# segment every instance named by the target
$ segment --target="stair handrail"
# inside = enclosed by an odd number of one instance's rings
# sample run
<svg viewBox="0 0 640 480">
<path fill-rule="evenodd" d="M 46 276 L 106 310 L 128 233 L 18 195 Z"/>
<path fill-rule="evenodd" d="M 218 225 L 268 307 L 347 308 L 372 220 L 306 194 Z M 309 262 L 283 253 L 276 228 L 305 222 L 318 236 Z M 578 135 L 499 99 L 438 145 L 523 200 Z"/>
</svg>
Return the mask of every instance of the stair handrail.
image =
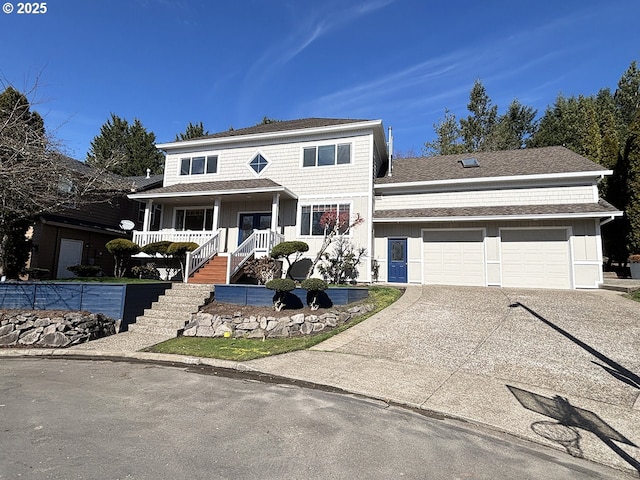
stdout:
<svg viewBox="0 0 640 480">
<path fill-rule="evenodd" d="M 219 252 L 220 229 L 218 230 L 214 236 L 206 242 L 201 245 L 197 248 L 190 252 L 187 252 L 185 265 L 187 270 L 183 279 L 184 283 L 188 283 L 189 277 L 199 268 L 211 258 Z"/>
<path fill-rule="evenodd" d="M 254 255 L 259 254 L 263 256 L 268 255 L 275 244 L 283 240 L 285 236 L 267 228 L 266 230 L 254 230 L 251 235 L 244 240 L 230 256 L 228 280 Z"/>
</svg>

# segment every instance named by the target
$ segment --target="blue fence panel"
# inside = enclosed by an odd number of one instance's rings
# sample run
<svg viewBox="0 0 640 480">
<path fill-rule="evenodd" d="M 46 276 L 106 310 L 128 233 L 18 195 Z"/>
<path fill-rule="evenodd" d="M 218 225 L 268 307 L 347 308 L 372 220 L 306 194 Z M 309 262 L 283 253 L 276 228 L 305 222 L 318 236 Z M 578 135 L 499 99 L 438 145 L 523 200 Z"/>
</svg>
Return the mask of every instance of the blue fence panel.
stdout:
<svg viewBox="0 0 640 480">
<path fill-rule="evenodd" d="M 0 306 L 4 309 L 33 309 L 34 307 L 35 294 L 36 284 L 25 284 L 21 283 L 17 284 L 8 284 L 0 284 Z"/>
<path fill-rule="evenodd" d="M 263 286 L 249 285 L 215 285 L 215 290 L 214 299 L 219 302 L 242 305 L 261 306 L 267 306 L 272 305 L 273 301 L 274 291 L 270 290 Z M 331 288 L 325 291 L 322 297 L 327 299 L 322 303 L 329 304 L 321 306 L 341 305 L 345 305 L 368 298 L 368 289 L 347 287 L 339 288 Z M 287 302 L 288 305 L 298 304 L 301 305 L 306 305 L 307 295 L 307 291 L 300 288 L 295 288 L 289 295 Z"/>
<path fill-rule="evenodd" d="M 83 284 L 83 292 L 82 297 L 81 310 L 85 310 L 94 313 L 101 313 L 112 318 L 117 319 L 121 319 L 124 306 L 123 304 L 127 285 L 121 284 Z"/>
<path fill-rule="evenodd" d="M 82 284 L 68 284 L 52 283 L 50 284 L 36 284 L 34 305 L 33 308 L 37 310 L 81 310 L 83 286 Z"/>
</svg>

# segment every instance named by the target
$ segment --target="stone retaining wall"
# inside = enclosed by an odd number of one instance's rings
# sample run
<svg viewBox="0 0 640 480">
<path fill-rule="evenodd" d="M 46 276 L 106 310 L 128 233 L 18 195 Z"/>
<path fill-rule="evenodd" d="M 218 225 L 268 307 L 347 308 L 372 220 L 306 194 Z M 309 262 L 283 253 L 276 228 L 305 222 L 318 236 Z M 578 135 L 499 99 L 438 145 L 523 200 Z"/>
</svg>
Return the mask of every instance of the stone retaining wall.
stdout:
<svg viewBox="0 0 640 480">
<path fill-rule="evenodd" d="M 41 311 L 10 310 L 0 312 L 0 347 L 39 347 L 45 348 L 67 347 L 117 333 L 116 332 L 116 321 L 102 314 L 97 314 L 81 311 L 61 311 L 53 312 Z"/>
<path fill-rule="evenodd" d="M 279 317 L 271 316 L 254 316 L 244 317 L 239 313 L 235 315 L 217 315 L 201 312 L 193 314 L 191 322 L 184 328 L 183 336 L 211 337 L 274 338 L 283 338 L 318 333 L 347 323 L 356 317 L 369 312 L 373 309 L 372 305 L 366 304 L 352 307 L 344 311 L 331 311 L 317 315 L 306 315 L 302 313 Z"/>
</svg>

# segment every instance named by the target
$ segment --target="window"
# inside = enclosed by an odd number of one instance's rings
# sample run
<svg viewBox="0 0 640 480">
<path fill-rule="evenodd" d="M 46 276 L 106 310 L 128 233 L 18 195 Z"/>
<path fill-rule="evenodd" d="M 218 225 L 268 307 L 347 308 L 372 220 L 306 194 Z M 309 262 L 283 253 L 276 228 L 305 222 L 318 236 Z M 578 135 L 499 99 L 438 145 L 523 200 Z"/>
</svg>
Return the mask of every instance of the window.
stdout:
<svg viewBox="0 0 640 480">
<path fill-rule="evenodd" d="M 215 154 L 211 156 L 203 156 L 187 158 L 182 158 L 180 165 L 180 175 L 184 175 L 213 174 L 217 173 L 218 158 Z"/>
<path fill-rule="evenodd" d="M 320 236 L 324 235 L 325 227 L 332 229 L 337 220 L 340 225 L 339 234 L 347 234 L 350 221 L 350 204 L 324 204 L 322 205 L 306 205 L 301 207 L 301 235 L 305 235 Z"/>
<path fill-rule="evenodd" d="M 334 165 L 347 164 L 351 163 L 351 144 L 348 143 L 344 144 L 340 144 L 324 145 L 316 147 L 307 147 L 303 149 L 303 167 L 323 166 Z"/>
<path fill-rule="evenodd" d="M 206 230 L 212 230 L 213 226 L 213 208 L 203 209 L 192 208 L 194 209 L 176 209 L 175 229 L 180 231 L 189 230 L 199 231 Z"/>
<path fill-rule="evenodd" d="M 256 174 L 260 174 L 267 166 L 269 163 L 261 154 L 257 154 L 251 161 L 248 165 L 253 169 Z"/>
</svg>

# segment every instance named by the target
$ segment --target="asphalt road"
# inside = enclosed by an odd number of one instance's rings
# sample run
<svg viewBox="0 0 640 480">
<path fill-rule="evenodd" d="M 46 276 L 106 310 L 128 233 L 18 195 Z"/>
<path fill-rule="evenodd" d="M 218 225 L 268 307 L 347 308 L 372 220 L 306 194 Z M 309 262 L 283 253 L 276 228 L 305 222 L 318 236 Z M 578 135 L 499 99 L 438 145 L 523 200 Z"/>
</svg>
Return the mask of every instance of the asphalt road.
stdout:
<svg viewBox="0 0 640 480">
<path fill-rule="evenodd" d="M 622 473 L 552 450 L 455 421 L 428 417 L 377 401 L 296 386 L 224 377 L 210 370 L 152 364 L 39 358 L 3 359 L 0 365 L 0 479 L 375 479 L 555 479 L 586 479 L 631 478 Z"/>
</svg>

